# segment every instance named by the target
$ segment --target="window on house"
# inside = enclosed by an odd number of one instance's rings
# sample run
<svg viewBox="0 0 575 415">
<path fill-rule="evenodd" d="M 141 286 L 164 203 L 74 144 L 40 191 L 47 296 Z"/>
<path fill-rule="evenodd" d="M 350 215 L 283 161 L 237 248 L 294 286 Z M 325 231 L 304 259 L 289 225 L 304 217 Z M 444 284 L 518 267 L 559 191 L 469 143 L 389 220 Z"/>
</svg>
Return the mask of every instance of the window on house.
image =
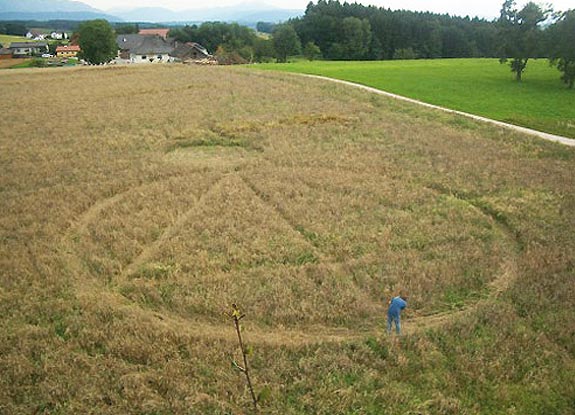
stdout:
<svg viewBox="0 0 575 415">
<path fill-rule="evenodd" d="M 142 60 L 146 60 L 147 58 L 147 56 L 143 55 L 141 58 Z"/>
</svg>

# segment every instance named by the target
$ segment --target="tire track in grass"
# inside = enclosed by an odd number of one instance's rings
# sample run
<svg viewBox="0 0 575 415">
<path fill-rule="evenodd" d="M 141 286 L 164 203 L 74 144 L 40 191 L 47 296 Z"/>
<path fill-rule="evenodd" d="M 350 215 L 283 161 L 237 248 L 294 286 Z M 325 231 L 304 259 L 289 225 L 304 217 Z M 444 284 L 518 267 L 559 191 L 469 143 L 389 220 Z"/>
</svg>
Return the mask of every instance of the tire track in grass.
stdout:
<svg viewBox="0 0 575 415">
<path fill-rule="evenodd" d="M 96 278 L 76 279 L 76 295 L 86 304 L 107 305 L 130 318 L 154 327 L 161 332 L 183 335 L 192 338 L 210 341 L 216 340 L 236 342 L 236 334 L 231 324 L 226 324 L 222 317 L 222 322 L 213 322 L 199 319 L 185 318 L 166 310 L 159 312 L 142 307 L 115 290 L 110 290 Z M 485 216 L 492 218 L 505 237 L 515 245 L 517 252 L 511 252 L 502 264 L 499 275 L 488 284 L 489 292 L 484 298 L 464 306 L 462 309 L 403 319 L 405 335 L 412 335 L 431 329 L 438 329 L 442 326 L 472 313 L 483 305 L 496 300 L 517 278 L 517 254 L 521 246 L 516 234 L 508 224 L 499 220 L 494 213 L 475 205 L 470 201 L 452 192 L 432 186 L 427 186 L 438 193 L 449 195 L 463 201 Z M 340 328 L 315 325 L 294 329 L 281 327 L 275 328 L 267 328 L 251 325 L 248 320 L 245 324 L 247 341 L 252 344 L 261 344 L 276 347 L 280 346 L 297 347 L 320 343 L 337 343 L 359 341 L 371 336 L 378 336 L 385 333 L 385 307 L 380 304 L 381 316 L 377 323 L 364 327 L 349 328 L 345 327 Z M 183 214 L 129 264 L 123 269 L 122 278 L 128 278 L 138 267 L 142 265 L 159 249 L 162 244 L 177 233 L 191 217 L 204 198 L 214 190 L 229 174 L 219 178 L 194 202 L 194 206 Z M 157 182 L 132 188 L 96 203 L 81 216 L 62 238 L 62 242 L 75 245 L 72 235 L 76 232 L 84 233 L 89 225 L 103 210 L 112 206 L 131 192 Z M 269 203 L 248 180 L 240 176 L 241 179 L 265 205 L 277 212 L 295 232 L 300 233 L 287 214 Z M 73 272 L 80 274 L 83 265 L 78 255 L 65 249 L 67 245 L 62 245 L 62 255 L 66 266 Z M 338 266 L 344 265 L 331 261 L 306 240 L 324 264 Z"/>
<path fill-rule="evenodd" d="M 164 178 L 153 180 L 152 181 L 135 186 L 129 187 L 109 197 L 103 198 L 98 200 L 94 203 L 86 210 L 80 214 L 76 220 L 73 220 L 71 224 L 60 240 L 60 245 L 67 240 L 72 239 L 71 235 L 74 231 L 77 233 L 85 233 L 89 224 L 95 221 L 101 212 L 119 202 L 129 194 L 133 192 L 137 192 L 157 184 L 165 182 L 175 178 L 180 178 L 184 176 L 176 174 Z"/>
<path fill-rule="evenodd" d="M 223 341 L 234 343 L 238 340 L 232 323 L 226 324 L 223 317 L 221 324 L 200 320 L 187 319 L 167 311 L 155 312 L 141 307 L 115 292 L 106 290 L 101 292 L 101 288 L 92 280 L 89 284 L 84 284 L 77 293 L 83 301 L 89 303 L 105 304 L 132 319 L 151 327 L 160 332 L 168 334 L 176 333 L 191 338 L 206 341 Z M 385 334 L 386 315 L 382 313 L 380 323 L 368 328 L 338 328 L 315 325 L 295 329 L 285 328 L 264 328 L 253 325 L 248 320 L 243 324 L 246 340 L 249 344 L 256 344 L 277 347 L 299 347 L 322 343 L 340 343 L 362 341 L 369 337 L 379 337 Z M 496 299 L 501 292 L 494 288 L 487 297 L 459 310 L 412 318 L 404 318 L 402 330 L 404 336 L 415 335 L 430 330 L 439 329 L 444 325 L 471 314 L 480 307 Z M 503 267 L 503 272 L 491 283 L 492 287 L 511 282 L 516 278 L 516 266 L 514 260 L 509 260 Z"/>
<path fill-rule="evenodd" d="M 316 247 L 305 235 L 305 229 L 300 225 L 296 224 L 284 210 L 279 206 L 271 201 L 269 196 L 262 191 L 251 181 L 243 175 L 239 176 L 242 181 L 261 202 L 265 206 L 276 212 L 281 219 L 297 234 L 304 240 L 307 246 L 311 249 L 313 254 L 324 264 L 341 265 L 333 258 L 328 257 Z"/>
<path fill-rule="evenodd" d="M 60 239 L 59 245 L 60 257 L 63 262 L 64 267 L 70 271 L 75 275 L 81 275 L 85 267 L 77 252 L 77 246 L 76 237 L 86 234 L 89 225 L 97 220 L 98 216 L 105 210 L 115 205 L 132 193 L 141 191 L 152 186 L 163 183 L 175 178 L 179 178 L 184 177 L 181 175 L 173 175 L 166 178 L 155 180 L 141 185 L 128 188 L 110 197 L 98 200 L 79 216 L 71 225 Z M 145 262 L 153 252 L 159 246 L 160 242 L 156 240 L 149 246 L 145 247 L 142 251 L 131 263 L 126 266 L 121 274 L 122 278 L 128 275 L 127 271 L 132 272 Z M 158 239 L 163 237 L 162 241 L 167 240 L 166 232 L 174 233 L 176 227 L 176 223 L 170 226 L 168 231 L 164 231 Z M 178 225 L 185 221 L 180 218 L 176 220 Z M 222 178 L 215 181 L 210 187 L 207 192 Z M 194 199 L 194 204 L 198 201 Z"/>
<path fill-rule="evenodd" d="M 380 323 L 366 328 L 337 328 L 315 325 L 300 329 L 271 328 L 266 329 L 255 326 L 250 327 L 248 322 L 246 327 L 250 343 L 274 346 L 290 346 L 295 347 L 321 343 L 337 343 L 355 341 L 359 341 L 371 336 L 378 336 L 385 333 L 386 315 L 384 306 L 380 304 L 381 314 Z M 404 325 L 403 329 L 404 335 L 412 335 L 432 329 L 437 329 L 444 325 L 457 320 L 471 314 L 482 306 L 496 300 L 517 279 L 517 252 L 510 252 L 508 257 L 502 263 L 499 274 L 488 284 L 489 292 L 486 297 L 456 310 L 409 318 L 403 320 Z M 235 333 L 230 325 L 208 324 L 197 321 L 192 322 L 182 317 L 171 314 L 157 314 L 156 317 L 164 328 L 174 327 L 180 332 L 192 337 L 209 338 L 234 342 L 235 338 Z M 521 245 L 517 240 L 515 232 L 505 223 L 498 221 L 494 214 L 484 211 L 469 201 L 451 193 L 449 195 L 468 204 L 480 214 L 492 218 L 495 226 L 499 228 L 505 236 L 514 246 L 514 251 L 519 251 Z M 437 193 L 445 193 L 436 188 L 429 188 Z M 328 260 L 325 264 L 332 263 Z M 343 264 L 335 263 L 340 266 Z"/>
<path fill-rule="evenodd" d="M 218 179 L 198 198 L 192 202 L 192 207 L 183 214 L 179 216 L 173 224 L 166 228 L 164 230 L 160 236 L 150 244 L 144 248 L 141 252 L 130 264 L 126 265 L 118 278 L 119 282 L 124 281 L 133 274 L 153 256 L 160 249 L 161 245 L 177 234 L 182 228 L 191 218 L 200 204 L 204 201 L 205 197 L 211 193 L 224 179 L 228 175 L 224 175 Z"/>
<path fill-rule="evenodd" d="M 323 252 L 307 238 L 305 228 L 293 221 L 288 213 L 270 199 L 272 199 L 245 176 L 240 176 L 243 181 L 259 199 L 265 206 L 267 206 L 279 215 L 286 224 L 303 239 L 312 251 L 313 255 L 319 260 L 318 264 L 333 268 L 334 273 L 342 270 L 346 264 Z M 375 311 L 384 310 L 384 306 L 381 301 L 375 301 L 366 294 L 362 292 L 363 296 L 362 303 L 368 305 Z M 313 189 L 305 180 L 299 179 L 304 186 Z"/>
<path fill-rule="evenodd" d="M 72 223 L 60 239 L 58 246 L 61 253 L 60 256 L 63 261 L 65 268 L 69 270 L 74 274 L 79 275 L 82 271 L 83 265 L 75 250 L 75 236 L 79 236 L 85 234 L 89 225 L 95 221 L 102 212 L 116 204 L 130 194 L 179 176 L 175 175 L 161 180 L 156 180 L 136 186 L 128 188 L 109 197 L 98 200 L 82 213 Z"/>
<path fill-rule="evenodd" d="M 409 335 L 432 329 L 435 329 L 456 320 L 471 314 L 479 308 L 484 305 L 494 301 L 517 279 L 518 266 L 515 258 L 513 257 L 506 260 L 502 265 L 500 274 L 488 284 L 489 293 L 486 297 L 475 302 L 464 306 L 458 310 L 436 313 L 404 320 L 406 327 L 402 327 L 402 331 Z"/>
</svg>

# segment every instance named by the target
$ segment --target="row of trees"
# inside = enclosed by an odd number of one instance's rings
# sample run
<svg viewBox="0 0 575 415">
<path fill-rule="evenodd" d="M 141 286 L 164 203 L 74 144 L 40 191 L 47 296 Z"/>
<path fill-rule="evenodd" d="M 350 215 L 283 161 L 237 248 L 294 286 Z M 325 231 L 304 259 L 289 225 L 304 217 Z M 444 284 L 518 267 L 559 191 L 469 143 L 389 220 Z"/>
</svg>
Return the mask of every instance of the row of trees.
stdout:
<svg viewBox="0 0 575 415">
<path fill-rule="evenodd" d="M 263 62 L 276 58 L 279 62 L 285 62 L 288 56 L 301 53 L 301 44 L 299 38 L 292 25 L 288 24 L 267 24 L 261 23 L 257 26 L 272 32 L 268 35 L 263 35 L 247 27 L 235 23 L 207 22 L 198 26 L 194 25 L 176 29 L 170 31 L 170 36 L 179 41 L 186 42 L 194 41 L 201 44 L 210 51 L 214 51 L 219 60 L 228 63 Z M 315 55 L 321 55 L 318 48 Z"/>
<path fill-rule="evenodd" d="M 17 36 L 25 36 L 28 31 L 26 24 L 22 22 L 0 22 L 0 34 L 10 35 Z"/>
<path fill-rule="evenodd" d="M 170 31 L 170 36 L 179 41 L 186 42 L 194 41 L 201 44 L 209 50 L 214 51 L 219 60 L 225 63 L 264 62 L 275 58 L 279 62 L 286 62 L 288 56 L 302 53 L 309 59 L 314 59 L 322 57 L 321 50 L 313 42 L 309 42 L 302 48 L 300 39 L 292 24 L 277 24 L 269 25 L 261 23 L 257 26 L 271 31 L 268 37 L 249 28 L 235 23 L 208 22 L 200 25 L 187 26 Z"/>
<path fill-rule="evenodd" d="M 257 24 L 260 30 L 272 33 L 270 37 L 261 37 L 253 30 L 236 24 L 218 23 L 206 23 L 173 30 L 170 34 L 180 41 L 194 41 L 200 43 L 220 56 L 231 57 L 230 63 L 265 61 L 273 57 L 279 62 L 285 62 L 290 55 L 302 54 L 309 59 L 354 60 L 488 57 L 497 57 L 508 63 L 519 81 L 530 58 L 548 57 L 563 74 L 562 79 L 572 88 L 575 77 L 575 10 L 560 14 L 531 2 L 518 11 L 513 0 L 504 0 L 499 20 L 489 21 L 483 19 L 434 14 L 401 10 L 397 11 L 354 3 L 341 3 L 337 0 L 319 0 L 316 4 L 309 3 L 303 16 L 281 25 Z"/>
<path fill-rule="evenodd" d="M 305 44 L 304 53 L 319 48 L 319 52 L 312 55 L 334 60 L 365 60 L 433 58 L 497 57 L 508 63 L 519 82 L 530 58 L 547 57 L 563 74 L 562 78 L 571 88 L 575 79 L 575 9 L 561 14 L 531 2 L 518 11 L 514 0 L 504 0 L 499 20 L 492 21 L 402 10 L 396 11 L 353 3 L 341 3 L 337 0 L 319 0 L 317 4 L 309 3 L 304 16 L 289 22 L 297 34 L 297 41 L 291 50 L 298 50 L 298 42 Z M 274 37 L 279 33 L 277 28 Z"/>
<path fill-rule="evenodd" d="M 337 0 L 319 0 L 317 4 L 309 3 L 304 16 L 284 24 L 264 27 L 272 31 L 270 36 L 262 36 L 250 28 L 233 23 L 212 22 L 173 29 L 169 35 L 182 42 L 198 42 L 214 53 L 223 63 L 238 63 L 270 60 L 275 57 L 278 62 L 285 62 L 289 56 L 302 53 L 309 59 L 324 58 L 338 60 L 438 58 L 463 57 L 500 57 L 501 62 L 508 62 L 517 79 L 520 80 L 530 58 L 547 57 L 562 73 L 562 79 L 572 88 L 575 80 L 575 10 L 556 14 L 529 1 L 521 10 L 516 9 L 514 0 L 505 0 L 502 6 L 500 19 L 490 22 L 479 19 L 460 18 L 428 13 L 397 11 L 358 4 L 341 3 Z M 94 55 L 93 62 L 105 61 L 116 47 L 112 28 L 105 20 L 83 23 L 79 29 L 81 46 L 85 54 Z M 107 51 L 98 56 L 100 50 Z"/>
<path fill-rule="evenodd" d="M 36 27 L 51 28 L 60 31 L 74 31 L 78 29 L 80 23 L 78 21 L 62 20 L 53 20 L 41 21 L 41 22 L 33 20 L 18 20 L 16 21 L 0 21 L 0 34 L 3 34 L 17 36 L 25 36 L 29 30 Z"/>
<path fill-rule="evenodd" d="M 209 51 L 216 54 L 220 60 L 230 63 L 238 63 L 258 61 L 269 59 L 274 56 L 274 52 L 270 40 L 257 35 L 253 29 L 235 23 L 213 22 L 207 22 L 200 25 L 193 25 L 175 29 L 170 31 L 170 36 L 181 42 L 196 42 L 202 45 Z"/>
<path fill-rule="evenodd" d="M 317 4 L 309 3 L 304 16 L 291 21 L 302 43 L 312 42 L 318 46 L 326 59 L 339 60 L 372 60 L 400 58 L 406 55 L 419 58 L 462 57 L 487 57 L 496 55 L 497 26 L 483 19 L 454 17 L 425 12 L 398 11 L 353 3 L 341 3 L 336 0 L 319 0 Z"/>
</svg>

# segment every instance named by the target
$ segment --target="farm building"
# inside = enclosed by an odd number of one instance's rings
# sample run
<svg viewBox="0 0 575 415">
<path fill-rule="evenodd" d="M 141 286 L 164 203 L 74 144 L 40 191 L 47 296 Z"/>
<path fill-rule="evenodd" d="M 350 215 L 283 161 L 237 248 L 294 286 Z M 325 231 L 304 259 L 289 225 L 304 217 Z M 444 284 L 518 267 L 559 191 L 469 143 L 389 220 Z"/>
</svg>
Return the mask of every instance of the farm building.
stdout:
<svg viewBox="0 0 575 415">
<path fill-rule="evenodd" d="M 68 35 L 66 32 L 62 31 L 55 31 L 50 34 L 50 37 L 53 39 L 59 40 L 68 39 Z"/>
<path fill-rule="evenodd" d="M 58 46 L 56 49 L 56 55 L 57 57 L 66 58 L 76 58 L 78 54 L 81 50 L 79 46 L 75 45 L 65 45 L 63 46 Z"/>
<path fill-rule="evenodd" d="M 20 57 L 26 57 L 30 56 L 39 55 L 49 52 L 48 44 L 45 42 L 12 42 L 10 48 L 15 58 Z"/>
<path fill-rule="evenodd" d="M 165 63 L 172 62 L 173 58 L 170 55 L 174 48 L 170 42 L 160 36 L 154 35 L 146 35 L 133 34 L 129 35 L 120 35 L 116 38 L 119 49 L 119 60 L 123 62 L 140 64 L 157 63 Z"/>
<path fill-rule="evenodd" d="M 188 43 L 179 44 L 169 55 L 183 62 L 198 61 L 208 59 L 208 60 L 213 58 L 204 47 L 197 43 L 193 42 L 186 42 Z"/>
<path fill-rule="evenodd" d="M 46 35 L 38 31 L 28 31 L 25 36 L 27 39 L 34 40 L 45 40 L 46 36 Z"/>
</svg>

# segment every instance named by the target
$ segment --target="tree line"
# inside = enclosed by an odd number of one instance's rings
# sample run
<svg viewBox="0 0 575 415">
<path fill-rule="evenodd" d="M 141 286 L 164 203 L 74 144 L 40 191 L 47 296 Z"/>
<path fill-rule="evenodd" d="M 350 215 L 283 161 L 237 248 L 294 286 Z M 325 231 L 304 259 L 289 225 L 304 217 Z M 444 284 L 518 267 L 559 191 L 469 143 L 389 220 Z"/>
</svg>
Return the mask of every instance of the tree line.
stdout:
<svg viewBox="0 0 575 415">
<path fill-rule="evenodd" d="M 271 38 L 259 36 L 256 31 L 248 27 L 240 25 L 236 23 L 212 22 L 206 22 L 200 25 L 189 25 L 179 28 L 175 28 L 170 31 L 169 36 L 180 42 L 195 42 L 200 44 L 213 54 L 224 63 L 245 63 L 257 61 L 258 62 L 265 61 L 273 58 L 274 54 Z"/>
<path fill-rule="evenodd" d="M 324 58 L 332 60 L 369 60 L 417 58 L 494 57 L 497 52 L 497 28 L 495 24 L 479 18 L 460 17 L 424 12 L 416 12 L 404 10 L 393 10 L 354 3 L 342 3 L 332 0 L 319 0 L 317 4 L 309 3 L 303 16 L 291 21 L 303 45 L 311 42 L 319 47 Z"/>
<path fill-rule="evenodd" d="M 309 3 L 303 16 L 278 25 L 258 23 L 259 32 L 267 32 L 269 36 L 262 36 L 252 29 L 235 24 L 213 22 L 173 29 L 171 35 L 182 41 L 194 41 L 200 43 L 218 55 L 229 57 L 229 63 L 260 62 L 274 58 L 279 62 L 285 62 L 290 55 L 302 54 L 309 59 L 348 60 L 424 59 L 443 58 L 500 58 L 501 62 L 507 62 L 519 81 L 530 58 L 548 58 L 563 74 L 562 79 L 572 88 L 575 77 L 575 10 L 559 13 L 530 2 L 518 10 L 514 0 L 504 0 L 499 18 L 491 21 L 479 18 L 461 17 L 435 13 L 394 10 L 373 6 L 366 6 L 356 3 L 342 3 L 338 0 L 320 0 Z"/>
<path fill-rule="evenodd" d="M 337 0 L 320 0 L 315 4 L 310 1 L 303 16 L 278 25 L 258 24 L 259 28 L 272 33 L 262 33 L 236 23 L 211 22 L 174 28 L 170 32 L 170 36 L 181 42 L 198 42 L 214 54 L 222 64 L 270 61 L 286 62 L 289 56 L 302 54 L 311 60 L 320 58 L 334 60 L 362 60 L 436 58 L 499 57 L 502 63 L 508 62 L 518 81 L 522 80 L 522 75 L 530 58 L 547 57 L 561 72 L 563 81 L 572 88 L 575 80 L 575 9 L 560 14 L 529 1 L 521 10 L 516 8 L 515 0 L 504 0 L 499 19 L 488 21 L 484 19 L 443 15 L 426 12 L 397 11 L 354 3 L 341 3 Z M 106 21 L 83 22 L 78 29 L 81 46 L 84 51 L 101 49 L 105 45 L 108 50 L 100 58 L 113 57 L 116 48 L 113 29 Z M 138 25 L 118 25 L 116 32 L 137 32 Z"/>
<path fill-rule="evenodd" d="M 38 27 L 46 28 L 50 28 L 61 31 L 76 31 L 80 24 L 80 21 L 60 20 L 49 20 L 45 21 L 27 20 L 19 20 L 15 21 L 9 20 L 4 21 L 0 21 L 0 34 L 3 34 L 17 36 L 25 36 L 30 29 Z"/>
</svg>

